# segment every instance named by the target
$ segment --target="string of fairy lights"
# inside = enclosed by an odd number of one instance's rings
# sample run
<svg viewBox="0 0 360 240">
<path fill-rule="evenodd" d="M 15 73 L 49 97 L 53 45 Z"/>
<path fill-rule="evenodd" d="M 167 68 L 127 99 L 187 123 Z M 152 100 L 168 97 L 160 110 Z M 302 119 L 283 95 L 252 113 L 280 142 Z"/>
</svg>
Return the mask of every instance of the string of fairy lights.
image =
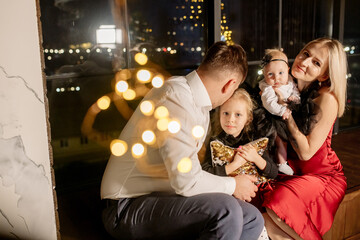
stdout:
<svg viewBox="0 0 360 240">
<path fill-rule="evenodd" d="M 145 100 L 140 103 L 139 108 L 141 112 L 144 116 L 152 118 L 156 123 L 156 129 L 145 128 L 141 135 L 141 140 L 130 145 L 126 141 L 119 139 L 113 139 L 110 144 L 110 150 L 113 155 L 118 156 L 124 156 L 129 150 L 135 159 L 139 159 L 146 154 L 147 146 L 154 146 L 157 142 L 158 134 L 165 132 L 172 134 L 177 134 L 181 129 L 181 123 L 176 119 L 170 118 L 169 110 L 164 106 L 155 106 L 154 102 L 149 100 Z M 115 93 L 127 100 L 132 100 L 136 98 L 136 91 L 130 87 L 128 81 L 132 76 L 131 70 L 123 69 L 115 75 Z M 152 87 L 159 88 L 163 86 L 165 80 L 162 74 L 158 73 L 154 73 L 147 69 L 140 68 L 136 72 L 136 80 L 142 84 L 151 83 Z M 190 158 L 185 156 L 186 157 L 181 158 L 177 165 L 178 172 L 186 173 L 190 171 L 192 167 L 192 164 Z M 97 100 L 97 106 L 102 110 L 107 110 L 111 103 L 111 99 L 108 95 L 104 95 Z M 205 133 L 204 127 L 197 125 L 192 128 L 192 135 L 195 139 L 199 139 L 203 137 Z M 137 63 L 144 66 L 148 61 L 148 57 L 143 53 L 138 53 L 133 57 Z"/>
</svg>

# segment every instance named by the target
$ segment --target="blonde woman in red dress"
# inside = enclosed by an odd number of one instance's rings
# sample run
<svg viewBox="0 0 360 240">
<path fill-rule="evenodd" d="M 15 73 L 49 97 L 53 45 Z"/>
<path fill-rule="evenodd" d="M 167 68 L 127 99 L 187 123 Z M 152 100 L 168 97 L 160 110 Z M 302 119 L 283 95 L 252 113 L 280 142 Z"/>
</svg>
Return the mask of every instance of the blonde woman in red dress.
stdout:
<svg viewBox="0 0 360 240">
<path fill-rule="evenodd" d="M 327 38 L 321 38 L 309 42 L 298 54 L 292 66 L 291 73 L 296 80 L 301 93 L 302 105 L 306 107 L 299 112 L 292 115 L 287 121 L 288 129 L 292 136 L 291 145 L 293 149 L 289 152 L 288 161 L 294 172 L 294 176 L 284 175 L 279 175 L 278 179 L 271 183 L 271 186 L 260 193 L 266 211 L 263 215 L 268 233 L 271 239 L 309 239 L 313 240 L 320 239 L 330 229 L 337 209 L 344 196 L 347 185 L 342 166 L 339 159 L 331 147 L 331 141 L 333 125 L 337 117 L 341 117 L 344 113 L 346 97 L 346 76 L 347 64 L 346 55 L 340 42 L 336 40 Z M 312 121 L 312 128 L 302 129 L 308 121 Z"/>
</svg>

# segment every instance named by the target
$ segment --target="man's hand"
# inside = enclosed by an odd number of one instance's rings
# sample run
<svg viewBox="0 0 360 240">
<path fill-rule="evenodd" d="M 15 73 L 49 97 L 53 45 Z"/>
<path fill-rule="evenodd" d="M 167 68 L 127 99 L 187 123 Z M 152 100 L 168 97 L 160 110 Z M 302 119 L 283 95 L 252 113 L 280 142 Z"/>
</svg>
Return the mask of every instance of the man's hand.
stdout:
<svg viewBox="0 0 360 240">
<path fill-rule="evenodd" d="M 248 201 L 246 202 L 250 202 L 252 197 L 255 197 L 256 193 L 258 189 L 256 185 L 254 184 L 257 180 L 257 178 L 253 176 L 249 175 L 239 175 L 234 177 L 236 182 L 236 187 L 233 196 L 241 200 Z"/>
</svg>

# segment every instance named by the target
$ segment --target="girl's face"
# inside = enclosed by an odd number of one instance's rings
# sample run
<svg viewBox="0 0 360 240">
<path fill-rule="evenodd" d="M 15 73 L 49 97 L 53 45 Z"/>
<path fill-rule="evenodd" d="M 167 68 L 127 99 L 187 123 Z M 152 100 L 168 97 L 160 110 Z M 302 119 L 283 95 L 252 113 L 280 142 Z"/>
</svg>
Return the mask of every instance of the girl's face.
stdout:
<svg viewBox="0 0 360 240">
<path fill-rule="evenodd" d="M 220 108 L 220 123 L 222 128 L 226 133 L 236 137 L 240 134 L 247 122 L 248 118 L 248 113 L 247 109 L 248 107 L 246 101 L 243 99 L 235 99 L 231 98 L 225 102 Z"/>
<path fill-rule="evenodd" d="M 280 87 L 282 85 L 286 85 L 288 82 L 288 73 L 289 69 L 288 65 L 285 62 L 281 61 L 272 61 L 265 66 L 264 71 L 265 80 L 268 85 L 276 87 Z"/>
<path fill-rule="evenodd" d="M 300 85 L 306 86 L 315 80 L 323 81 L 328 79 L 327 71 L 329 64 L 328 59 L 329 55 L 328 48 L 319 43 L 317 43 L 309 46 L 301 51 L 297 56 L 293 64 L 291 71 L 293 76 L 298 80 L 299 87 L 300 89 Z"/>
</svg>

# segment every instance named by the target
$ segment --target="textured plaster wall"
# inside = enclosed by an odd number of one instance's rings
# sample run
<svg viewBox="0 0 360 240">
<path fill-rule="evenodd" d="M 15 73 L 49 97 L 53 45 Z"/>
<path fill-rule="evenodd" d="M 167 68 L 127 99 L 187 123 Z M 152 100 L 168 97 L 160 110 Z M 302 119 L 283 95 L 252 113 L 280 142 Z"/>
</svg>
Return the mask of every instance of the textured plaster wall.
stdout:
<svg viewBox="0 0 360 240">
<path fill-rule="evenodd" d="M 49 240 L 57 238 L 55 210 L 49 148 L 49 140 L 47 128 L 46 101 L 44 94 L 44 82 L 42 73 L 39 35 L 36 0 L 0 0 L 0 114 L 0 239 L 6 238 L 25 239 L 44 239 Z"/>
</svg>

